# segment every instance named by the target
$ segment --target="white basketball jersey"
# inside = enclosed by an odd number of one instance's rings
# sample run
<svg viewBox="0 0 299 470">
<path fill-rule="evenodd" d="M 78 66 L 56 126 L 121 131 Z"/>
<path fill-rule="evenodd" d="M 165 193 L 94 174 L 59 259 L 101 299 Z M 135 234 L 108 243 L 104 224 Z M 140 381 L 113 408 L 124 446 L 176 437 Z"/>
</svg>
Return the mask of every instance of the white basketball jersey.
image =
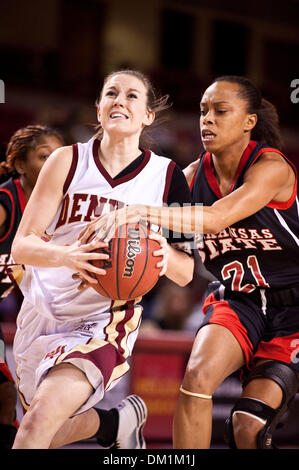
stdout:
<svg viewBox="0 0 299 470">
<path fill-rule="evenodd" d="M 115 179 L 111 178 L 101 163 L 98 156 L 99 140 L 92 138 L 86 143 L 80 143 L 73 145 L 73 158 L 71 167 L 64 186 L 64 198 L 54 218 L 46 232 L 53 236 L 49 243 L 63 245 L 75 242 L 80 232 L 91 220 L 97 207 L 102 208 L 102 213 L 122 207 L 126 204 L 138 203 L 161 207 L 166 200 L 174 164 L 170 159 L 158 156 L 149 150 L 145 150 L 145 156 L 138 168 L 122 177 Z M 108 312 L 111 306 L 111 300 L 104 297 L 91 288 L 82 291 L 78 290 L 79 281 L 74 281 L 72 277 L 73 271 L 66 267 L 45 268 L 26 266 L 23 278 L 20 284 L 24 297 L 45 317 L 63 321 L 76 318 L 91 318 L 102 312 Z"/>
</svg>

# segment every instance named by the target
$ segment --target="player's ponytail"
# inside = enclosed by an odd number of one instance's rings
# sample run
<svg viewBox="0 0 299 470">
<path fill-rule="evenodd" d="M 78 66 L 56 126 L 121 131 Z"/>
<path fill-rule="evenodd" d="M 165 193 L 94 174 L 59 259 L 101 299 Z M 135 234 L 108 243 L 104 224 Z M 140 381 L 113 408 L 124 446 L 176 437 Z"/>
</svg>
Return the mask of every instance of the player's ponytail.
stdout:
<svg viewBox="0 0 299 470">
<path fill-rule="evenodd" d="M 279 120 L 278 115 L 276 109 L 273 104 L 266 99 L 262 98 L 260 107 L 257 111 L 258 120 L 256 125 L 253 130 L 251 135 L 253 140 L 262 141 L 268 144 L 274 148 L 281 149 L 282 145 L 280 133 L 279 128 Z"/>
<path fill-rule="evenodd" d="M 5 176 L 9 175 L 10 171 L 8 164 L 4 161 L 5 162 L 0 162 L 0 176 Z"/>
<path fill-rule="evenodd" d="M 222 76 L 215 79 L 214 82 L 224 81 L 237 84 L 240 86 L 239 96 L 247 102 L 247 112 L 250 114 L 257 114 L 257 122 L 251 133 L 252 140 L 261 141 L 274 148 L 281 149 L 282 143 L 279 127 L 279 118 L 275 106 L 271 103 L 262 97 L 261 91 L 246 77 L 238 76 Z"/>
</svg>

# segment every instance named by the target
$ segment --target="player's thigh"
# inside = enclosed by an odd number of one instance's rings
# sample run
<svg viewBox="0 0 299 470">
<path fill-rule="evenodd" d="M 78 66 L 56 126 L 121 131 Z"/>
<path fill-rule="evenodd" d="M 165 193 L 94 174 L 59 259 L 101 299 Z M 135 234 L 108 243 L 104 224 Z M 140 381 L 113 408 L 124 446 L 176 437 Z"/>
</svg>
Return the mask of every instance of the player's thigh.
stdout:
<svg viewBox="0 0 299 470">
<path fill-rule="evenodd" d="M 30 408 L 41 408 L 44 413 L 48 413 L 49 411 L 58 418 L 62 419 L 66 419 L 72 415 L 89 397 L 93 389 L 91 385 L 83 371 L 69 363 L 63 363 L 53 367 L 41 383 L 34 397 Z"/>
<path fill-rule="evenodd" d="M 212 391 L 216 389 L 223 381 L 224 379 L 244 365 L 245 361 L 243 352 L 239 343 L 231 331 L 222 325 L 214 324 L 208 324 L 200 329 L 196 337 L 188 363 L 184 381 L 184 385 L 195 385 L 196 382 L 205 384 Z"/>
</svg>

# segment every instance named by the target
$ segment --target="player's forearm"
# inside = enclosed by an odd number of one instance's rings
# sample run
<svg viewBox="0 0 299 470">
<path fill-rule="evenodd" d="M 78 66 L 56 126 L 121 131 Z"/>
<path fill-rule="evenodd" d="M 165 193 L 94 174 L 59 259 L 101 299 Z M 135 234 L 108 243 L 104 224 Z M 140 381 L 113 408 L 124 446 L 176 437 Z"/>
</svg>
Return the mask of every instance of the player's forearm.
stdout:
<svg viewBox="0 0 299 470">
<path fill-rule="evenodd" d="M 191 281 L 193 277 L 194 265 L 194 258 L 182 251 L 177 250 L 169 245 L 169 252 L 168 265 L 166 273 L 167 277 L 178 285 L 183 286 L 187 285 Z"/>
<path fill-rule="evenodd" d="M 62 259 L 63 247 L 45 242 L 35 234 L 31 234 L 25 237 L 16 237 L 12 246 L 12 254 L 13 258 L 16 263 L 41 267 L 57 267 L 63 265 Z"/>
<path fill-rule="evenodd" d="M 144 216 L 148 222 L 158 225 L 176 232 L 187 234 L 196 233 L 217 233 L 222 229 L 225 224 L 221 215 L 216 213 L 215 209 L 212 207 L 204 207 L 201 205 L 197 205 L 193 206 L 173 207 L 154 207 L 146 206 L 146 214 Z"/>
</svg>

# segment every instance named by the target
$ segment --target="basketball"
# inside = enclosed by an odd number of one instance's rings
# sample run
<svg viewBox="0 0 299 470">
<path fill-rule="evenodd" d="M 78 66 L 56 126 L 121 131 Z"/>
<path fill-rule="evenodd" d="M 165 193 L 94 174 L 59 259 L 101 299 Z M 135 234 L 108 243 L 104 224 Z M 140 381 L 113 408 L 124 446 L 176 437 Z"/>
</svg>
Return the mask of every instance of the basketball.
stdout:
<svg viewBox="0 0 299 470">
<path fill-rule="evenodd" d="M 117 230 L 114 238 L 110 240 L 109 247 L 98 249 L 97 252 L 102 253 L 109 254 L 109 259 L 92 262 L 95 266 L 106 270 L 106 276 L 92 274 L 97 280 L 97 284 L 92 284 L 92 286 L 97 292 L 106 297 L 117 300 L 129 300 L 142 296 L 152 289 L 159 279 L 160 268 L 155 267 L 162 257 L 153 256 L 153 252 L 159 249 L 160 245 L 156 240 L 152 240 L 148 238 L 150 231 L 144 224 L 128 224 L 120 226 Z"/>
</svg>

